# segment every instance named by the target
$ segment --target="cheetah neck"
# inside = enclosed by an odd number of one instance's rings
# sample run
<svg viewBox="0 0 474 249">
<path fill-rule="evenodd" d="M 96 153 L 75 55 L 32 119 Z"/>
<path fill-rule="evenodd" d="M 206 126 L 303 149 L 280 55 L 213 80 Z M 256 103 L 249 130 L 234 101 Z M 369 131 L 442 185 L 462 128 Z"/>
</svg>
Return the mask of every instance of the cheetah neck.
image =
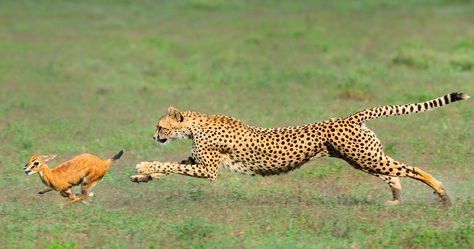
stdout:
<svg viewBox="0 0 474 249">
<path fill-rule="evenodd" d="M 208 118 L 208 115 L 202 113 L 189 111 L 186 111 L 181 113 L 183 116 L 186 123 L 185 122 L 184 128 L 186 129 L 185 133 L 192 139 L 194 136 L 194 134 L 198 134 L 202 129 L 202 128 L 205 124 Z"/>
</svg>

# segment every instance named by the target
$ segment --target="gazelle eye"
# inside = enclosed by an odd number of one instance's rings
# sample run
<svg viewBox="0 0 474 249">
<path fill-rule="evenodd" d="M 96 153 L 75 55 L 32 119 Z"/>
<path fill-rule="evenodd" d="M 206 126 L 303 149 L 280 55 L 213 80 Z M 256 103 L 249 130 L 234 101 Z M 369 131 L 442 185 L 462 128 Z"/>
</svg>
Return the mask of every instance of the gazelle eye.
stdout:
<svg viewBox="0 0 474 249">
<path fill-rule="evenodd" d="M 39 162 L 34 162 L 33 164 L 34 166 L 38 166 L 39 164 Z"/>
</svg>

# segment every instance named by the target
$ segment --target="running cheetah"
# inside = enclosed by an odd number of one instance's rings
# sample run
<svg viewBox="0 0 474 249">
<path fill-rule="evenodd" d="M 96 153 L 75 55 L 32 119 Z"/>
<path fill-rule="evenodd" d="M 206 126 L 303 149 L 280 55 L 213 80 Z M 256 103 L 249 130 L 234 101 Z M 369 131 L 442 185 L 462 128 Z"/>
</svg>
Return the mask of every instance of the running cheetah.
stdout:
<svg viewBox="0 0 474 249">
<path fill-rule="evenodd" d="M 382 144 L 373 132 L 364 125 L 366 121 L 380 117 L 423 112 L 457 101 L 470 98 L 467 94 L 455 92 L 426 102 L 411 104 L 381 106 L 364 110 L 343 118 L 335 118 L 325 121 L 299 126 L 280 128 L 264 128 L 249 126 L 234 118 L 220 115 L 210 115 L 189 111 L 180 111 L 173 107 L 169 108 L 167 114 L 160 118 L 157 124 L 153 139 L 160 143 L 165 143 L 174 139 L 192 139 L 192 155 L 187 159 L 179 163 L 161 162 L 142 162 L 136 165 L 136 169 L 139 174 L 131 177 L 133 182 L 146 182 L 152 179 L 157 179 L 167 174 L 174 173 L 215 180 L 220 166 L 238 172 L 251 175 L 272 175 L 288 172 L 301 166 L 310 160 L 327 156 L 343 159 L 355 168 L 382 178 L 390 187 L 394 198 L 386 203 L 396 205 L 401 203 L 401 186 L 399 177 L 409 177 L 420 181 L 431 187 L 439 196 L 446 207 L 451 204 L 450 198 L 439 182 L 429 174 L 418 168 L 396 161 L 384 153 Z"/>
</svg>

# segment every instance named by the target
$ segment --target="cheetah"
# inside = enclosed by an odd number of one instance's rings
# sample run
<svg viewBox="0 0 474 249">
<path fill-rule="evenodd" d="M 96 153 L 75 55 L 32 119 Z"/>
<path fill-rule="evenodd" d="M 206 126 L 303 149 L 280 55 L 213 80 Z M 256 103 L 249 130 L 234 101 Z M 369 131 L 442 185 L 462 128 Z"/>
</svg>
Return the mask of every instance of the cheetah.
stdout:
<svg viewBox="0 0 474 249">
<path fill-rule="evenodd" d="M 175 139 L 192 139 L 192 153 L 189 158 L 178 163 L 174 162 L 139 162 L 135 167 L 138 174 L 130 177 L 132 182 L 146 182 L 172 173 L 208 179 L 212 181 L 216 180 L 220 166 L 233 171 L 251 175 L 260 175 L 264 176 L 285 173 L 300 167 L 310 160 L 325 157 L 335 157 L 345 161 L 355 168 L 362 171 L 381 178 L 389 185 L 392 193 L 392 200 L 386 201 L 387 205 L 397 205 L 401 203 L 401 190 L 400 177 L 409 177 L 420 181 L 431 187 L 440 198 L 443 204 L 447 206 L 451 205 L 450 199 L 445 190 L 437 180 L 429 174 L 419 168 L 411 166 L 393 159 L 384 153 L 382 145 L 375 133 L 366 127 L 366 121 L 382 117 L 423 112 L 457 101 L 466 99 L 470 97 L 463 93 L 454 92 L 435 99 L 420 103 L 397 105 L 389 105 L 366 109 L 343 118 L 334 118 L 325 121 L 298 126 L 279 128 L 262 128 L 247 125 L 234 118 L 221 115 L 208 115 L 201 113 L 189 111 L 181 111 L 173 107 L 169 108 L 166 114 L 158 120 L 153 138 L 156 142 L 163 144 Z"/>
</svg>

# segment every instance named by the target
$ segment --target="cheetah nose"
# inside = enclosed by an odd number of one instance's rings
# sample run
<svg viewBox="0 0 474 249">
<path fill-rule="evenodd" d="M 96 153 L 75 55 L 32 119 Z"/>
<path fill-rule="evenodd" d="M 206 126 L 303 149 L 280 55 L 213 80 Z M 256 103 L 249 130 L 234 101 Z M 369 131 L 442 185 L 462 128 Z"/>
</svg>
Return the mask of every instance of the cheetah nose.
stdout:
<svg viewBox="0 0 474 249">
<path fill-rule="evenodd" d="M 152 136 L 153 140 L 157 140 L 157 137 L 154 135 Z"/>
</svg>

